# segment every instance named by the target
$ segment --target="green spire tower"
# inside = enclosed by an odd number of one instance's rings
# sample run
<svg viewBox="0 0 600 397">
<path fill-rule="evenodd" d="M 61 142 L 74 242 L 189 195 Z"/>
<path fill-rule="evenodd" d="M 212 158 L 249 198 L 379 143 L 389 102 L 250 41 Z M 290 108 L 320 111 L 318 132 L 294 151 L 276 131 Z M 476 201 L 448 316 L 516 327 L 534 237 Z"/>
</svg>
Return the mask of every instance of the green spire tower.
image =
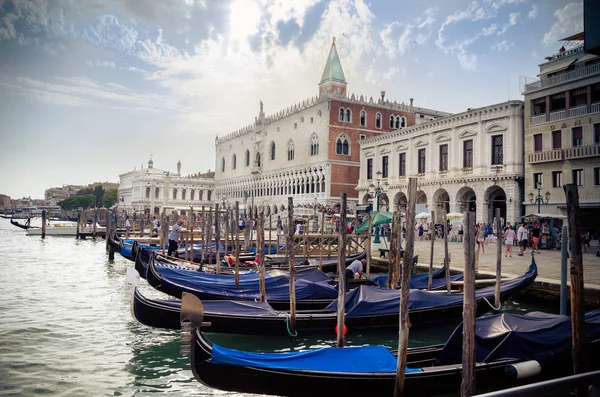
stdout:
<svg viewBox="0 0 600 397">
<path fill-rule="evenodd" d="M 342 95 L 346 95 L 346 88 L 347 84 L 336 47 L 336 39 L 334 36 L 331 47 L 319 86 L 319 93 L 322 94 L 325 90 L 333 92 L 338 90 Z"/>
</svg>

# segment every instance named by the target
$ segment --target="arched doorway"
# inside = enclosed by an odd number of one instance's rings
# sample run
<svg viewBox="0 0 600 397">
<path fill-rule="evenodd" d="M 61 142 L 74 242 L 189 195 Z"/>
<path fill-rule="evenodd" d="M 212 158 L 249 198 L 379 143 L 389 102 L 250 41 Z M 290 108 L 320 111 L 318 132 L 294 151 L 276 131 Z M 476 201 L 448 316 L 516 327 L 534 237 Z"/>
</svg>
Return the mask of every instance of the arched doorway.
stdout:
<svg viewBox="0 0 600 397">
<path fill-rule="evenodd" d="M 397 211 L 406 212 L 407 203 L 407 199 L 406 195 L 402 192 L 399 192 L 395 195 L 394 200 L 394 210 Z"/>
<path fill-rule="evenodd" d="M 386 193 L 381 193 L 379 196 L 379 211 L 384 212 L 388 212 L 389 210 L 389 199 Z"/>
<path fill-rule="evenodd" d="M 416 205 L 415 214 L 417 214 L 423 212 L 427 212 L 428 210 L 427 200 L 427 196 L 425 192 L 421 190 L 419 190 L 416 194 Z"/>
<path fill-rule="evenodd" d="M 264 216 L 267 217 L 271 214 L 271 207 L 269 205 L 265 205 L 264 208 Z"/>
<path fill-rule="evenodd" d="M 487 223 L 493 224 L 495 216 L 496 209 L 500 209 L 500 216 L 504 223 L 506 219 L 507 212 L 506 201 L 506 194 L 502 188 L 498 186 L 491 186 L 485 191 L 484 197 L 487 207 L 488 212 L 486 220 Z"/>
<path fill-rule="evenodd" d="M 274 214 L 278 214 L 278 207 L 277 205 L 273 205 L 272 213 Z"/>
<path fill-rule="evenodd" d="M 371 204 L 372 202 L 372 198 L 370 194 L 368 193 L 367 193 L 362 197 L 361 204 L 366 205 Z"/>
<path fill-rule="evenodd" d="M 448 213 L 450 212 L 450 198 L 448 192 L 444 189 L 438 189 L 434 194 L 434 199 L 433 201 L 435 205 L 435 210 L 438 211 L 440 210 L 445 212 Z"/>
<path fill-rule="evenodd" d="M 469 211 L 476 212 L 476 195 L 472 188 L 468 187 L 463 187 L 458 191 L 457 196 L 457 204 L 459 205 L 460 211 L 464 213 Z"/>
</svg>

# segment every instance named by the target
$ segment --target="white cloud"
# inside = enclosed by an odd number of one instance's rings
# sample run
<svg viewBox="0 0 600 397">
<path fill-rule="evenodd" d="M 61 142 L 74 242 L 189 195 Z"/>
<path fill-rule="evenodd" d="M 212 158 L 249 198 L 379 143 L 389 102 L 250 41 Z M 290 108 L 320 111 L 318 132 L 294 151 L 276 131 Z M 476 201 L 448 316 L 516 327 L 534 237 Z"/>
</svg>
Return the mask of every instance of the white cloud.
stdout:
<svg viewBox="0 0 600 397">
<path fill-rule="evenodd" d="M 574 34 L 583 31 L 583 3 L 570 3 L 564 7 L 555 11 L 554 14 L 557 20 L 551 27 L 549 31 L 544 34 L 542 42 L 546 45 L 555 45 L 557 41 L 571 34 Z"/>
<path fill-rule="evenodd" d="M 489 5 L 494 9 L 497 10 L 507 5 L 522 3 L 526 2 L 528 0 L 486 0 L 485 3 Z"/>
<path fill-rule="evenodd" d="M 481 34 L 485 36 L 488 36 L 494 34 L 498 30 L 498 26 L 495 22 L 488 27 L 484 27 L 482 30 Z"/>
<path fill-rule="evenodd" d="M 403 75 L 405 74 L 405 70 L 401 69 L 398 67 L 390 67 L 382 76 L 384 80 L 390 80 L 396 75 L 401 72 L 402 76 Z"/>
<path fill-rule="evenodd" d="M 386 54 L 390 59 L 394 59 L 397 54 L 403 55 L 408 49 L 411 44 L 425 44 L 431 34 L 431 27 L 435 21 L 435 15 L 438 8 L 428 8 L 422 15 L 418 17 L 411 23 L 395 21 L 387 25 L 379 32 L 379 36 Z"/>
<path fill-rule="evenodd" d="M 101 60 L 103 61 L 98 60 L 94 61 L 90 60 L 86 60 L 86 63 L 91 66 L 97 66 L 101 67 L 110 68 L 114 69 L 116 67 L 116 63 L 112 61 Z"/>
<path fill-rule="evenodd" d="M 511 48 L 510 47 L 514 45 L 514 43 L 510 43 L 505 40 L 495 44 L 490 47 L 491 49 L 499 52 L 506 51 L 507 51 Z"/>
<path fill-rule="evenodd" d="M 232 38 L 239 40 L 245 40 L 249 37 L 257 33 L 261 15 L 259 4 L 252 0 L 235 0 L 230 6 L 229 31 Z"/>
<path fill-rule="evenodd" d="M 509 25 L 512 26 L 516 24 L 518 19 L 520 15 L 520 13 L 518 12 L 514 13 L 511 13 L 509 16 Z"/>
<path fill-rule="evenodd" d="M 322 0 L 298 0 L 294 1 L 284 0 L 262 0 L 261 5 L 266 8 L 267 13 L 270 14 L 270 22 L 274 27 L 279 21 L 286 22 L 294 20 L 299 27 L 302 28 L 304 23 L 304 19 L 308 10 Z"/>
<path fill-rule="evenodd" d="M 530 19 L 535 19 L 537 16 L 537 12 L 538 10 L 536 5 L 534 4 L 533 4 L 530 11 L 529 10 L 528 17 Z"/>
</svg>

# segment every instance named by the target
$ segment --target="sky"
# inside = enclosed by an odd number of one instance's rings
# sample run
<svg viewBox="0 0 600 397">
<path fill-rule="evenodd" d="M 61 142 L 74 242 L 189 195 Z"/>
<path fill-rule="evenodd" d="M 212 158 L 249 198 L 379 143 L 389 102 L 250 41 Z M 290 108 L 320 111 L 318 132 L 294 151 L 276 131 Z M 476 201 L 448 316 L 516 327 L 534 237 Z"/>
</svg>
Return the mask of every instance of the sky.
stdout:
<svg viewBox="0 0 600 397">
<path fill-rule="evenodd" d="M 152 156 L 155 168 L 174 172 L 180 160 L 183 175 L 215 169 L 214 139 L 254 122 L 262 99 L 267 116 L 319 93 L 317 86 L 334 36 L 350 92 L 376 98 L 385 90 L 387 99 L 407 102 L 414 97 L 414 105 L 454 113 L 522 97 L 520 90 L 525 79 L 534 80 L 545 57 L 558 51 L 560 39 L 583 30 L 583 2 L 553 0 L 129 0 L 0 0 L 0 193 L 15 197 L 43 198 L 45 189 L 69 184 L 87 184 L 100 181 L 119 182 L 119 175 L 145 165 Z"/>
</svg>

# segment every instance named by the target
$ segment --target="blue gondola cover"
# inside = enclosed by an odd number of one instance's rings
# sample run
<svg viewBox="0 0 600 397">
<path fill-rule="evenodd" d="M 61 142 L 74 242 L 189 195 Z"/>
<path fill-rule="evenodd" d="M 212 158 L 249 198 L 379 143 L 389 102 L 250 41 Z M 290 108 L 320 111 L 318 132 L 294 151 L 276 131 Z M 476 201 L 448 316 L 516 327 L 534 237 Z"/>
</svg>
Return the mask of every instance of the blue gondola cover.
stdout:
<svg viewBox="0 0 600 397">
<path fill-rule="evenodd" d="M 385 346 L 370 346 L 335 348 L 329 347 L 299 352 L 263 353 L 245 352 L 226 348 L 213 343 L 212 348 L 212 363 L 282 370 L 313 371 L 335 373 L 359 373 L 363 374 L 374 373 L 396 373 L 397 358 Z M 406 372 L 421 372 L 421 369 L 406 368 Z"/>
</svg>

